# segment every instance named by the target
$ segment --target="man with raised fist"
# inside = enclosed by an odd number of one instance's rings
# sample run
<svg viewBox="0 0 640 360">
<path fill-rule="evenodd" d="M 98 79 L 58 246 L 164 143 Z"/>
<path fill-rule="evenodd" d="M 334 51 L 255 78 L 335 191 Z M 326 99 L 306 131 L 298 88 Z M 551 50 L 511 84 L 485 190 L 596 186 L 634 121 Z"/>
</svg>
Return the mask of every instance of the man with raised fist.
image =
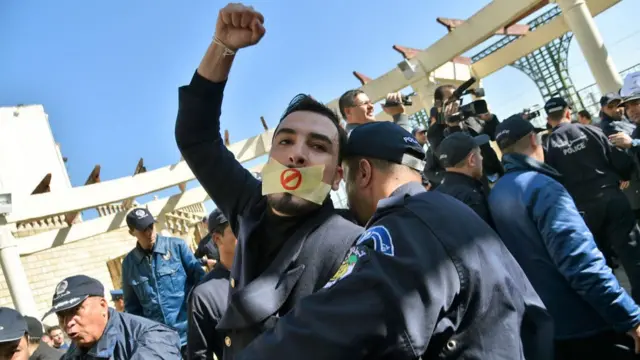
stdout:
<svg viewBox="0 0 640 360">
<path fill-rule="evenodd" d="M 342 150 L 347 138 L 337 115 L 324 105 L 307 95 L 298 95 L 291 101 L 274 132 L 269 161 L 262 171 L 260 181 L 246 170 L 226 147 L 220 133 L 220 118 L 223 93 L 234 58 L 244 48 L 257 44 L 265 34 L 264 16 L 250 7 L 239 4 L 229 4 L 220 11 L 213 40 L 190 83 L 179 90 L 179 109 L 175 132 L 177 144 L 185 160 L 200 183 L 228 220 L 238 241 L 229 281 L 230 289 L 228 306 L 216 329 L 224 335 L 224 359 L 231 359 L 257 336 L 274 325 L 279 317 L 287 313 L 304 297 L 322 288 L 339 268 L 347 252 L 363 229 L 344 219 L 334 209 L 329 192 L 337 189 L 342 177 Z"/>
</svg>

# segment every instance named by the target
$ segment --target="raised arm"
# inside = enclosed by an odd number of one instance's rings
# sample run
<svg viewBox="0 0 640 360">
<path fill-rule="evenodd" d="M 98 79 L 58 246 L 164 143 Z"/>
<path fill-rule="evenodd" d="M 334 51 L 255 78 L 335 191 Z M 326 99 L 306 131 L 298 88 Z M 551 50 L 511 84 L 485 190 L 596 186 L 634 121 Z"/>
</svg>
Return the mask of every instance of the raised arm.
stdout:
<svg viewBox="0 0 640 360">
<path fill-rule="evenodd" d="M 264 33 L 263 17 L 251 8 L 236 4 L 231 4 L 221 9 L 216 26 L 216 34 L 190 84 L 179 89 L 179 108 L 175 131 L 177 145 L 187 163 L 200 183 L 215 203 L 225 214 L 235 228 L 235 219 L 261 195 L 259 181 L 235 159 L 234 155 L 227 149 L 220 134 L 220 120 L 223 91 L 236 53 L 239 49 L 256 44 Z"/>
</svg>

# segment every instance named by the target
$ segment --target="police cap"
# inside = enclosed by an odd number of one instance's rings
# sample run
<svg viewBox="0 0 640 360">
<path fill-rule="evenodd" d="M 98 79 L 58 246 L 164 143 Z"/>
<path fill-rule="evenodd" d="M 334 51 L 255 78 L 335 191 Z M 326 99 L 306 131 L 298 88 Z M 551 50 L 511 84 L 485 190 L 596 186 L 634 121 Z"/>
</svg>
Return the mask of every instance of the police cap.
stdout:
<svg viewBox="0 0 640 360">
<path fill-rule="evenodd" d="M 24 316 L 27 326 L 27 334 L 28 332 L 30 338 L 35 339 L 39 339 L 44 335 L 44 331 L 42 323 L 37 319 L 33 317 L 28 316 Z"/>
<path fill-rule="evenodd" d="M 622 100 L 622 97 L 617 93 L 613 92 L 609 92 L 601 97 L 600 102 L 601 107 L 604 107 L 615 101 L 619 101 L 621 104 Z"/>
<path fill-rule="evenodd" d="M 499 124 L 496 129 L 496 141 L 500 149 L 502 150 L 514 144 L 518 141 L 532 132 L 538 133 L 547 129 L 536 128 L 527 120 L 523 118 L 521 114 L 515 114 L 506 119 Z"/>
<path fill-rule="evenodd" d="M 0 343 L 12 342 L 20 339 L 29 331 L 24 317 L 20 313 L 13 309 L 5 307 L 0 307 Z"/>
<path fill-rule="evenodd" d="M 43 318 L 51 314 L 70 309 L 76 307 L 89 297 L 94 296 L 104 297 L 104 288 L 100 281 L 85 275 L 75 275 L 67 278 L 61 281 L 56 287 L 52 302 L 52 307 L 43 317 Z"/>
<path fill-rule="evenodd" d="M 154 218 L 147 208 L 136 208 L 129 212 L 126 217 L 126 221 L 129 228 L 132 228 L 140 231 L 144 231 L 155 222 Z"/>
<path fill-rule="evenodd" d="M 221 225 L 222 224 L 228 223 L 228 221 L 224 214 L 218 209 L 214 209 L 209 216 L 208 221 L 208 227 L 209 233 L 213 233 L 215 229 Z"/>
<path fill-rule="evenodd" d="M 123 290 L 121 289 L 117 289 L 115 290 L 111 290 L 110 293 L 112 301 L 115 301 L 123 298 Z"/>
<path fill-rule="evenodd" d="M 561 97 L 553 97 L 546 102 L 544 106 L 545 111 L 547 115 L 561 111 L 565 110 L 564 109 L 569 107 L 569 106 L 565 99 Z"/>
<path fill-rule="evenodd" d="M 348 140 L 345 152 L 345 157 L 353 157 L 358 156 L 383 160 L 407 166 L 418 171 L 423 171 L 425 164 L 425 151 L 415 138 L 406 130 L 394 123 L 385 121 L 367 123 L 356 127 L 351 133 Z"/>
<path fill-rule="evenodd" d="M 443 140 L 438 148 L 438 158 L 443 167 L 453 167 L 467 157 L 473 149 L 482 145 L 489 143 L 490 139 L 488 135 L 484 134 L 473 137 L 466 133 L 462 132 L 457 132 L 448 136 Z"/>
</svg>

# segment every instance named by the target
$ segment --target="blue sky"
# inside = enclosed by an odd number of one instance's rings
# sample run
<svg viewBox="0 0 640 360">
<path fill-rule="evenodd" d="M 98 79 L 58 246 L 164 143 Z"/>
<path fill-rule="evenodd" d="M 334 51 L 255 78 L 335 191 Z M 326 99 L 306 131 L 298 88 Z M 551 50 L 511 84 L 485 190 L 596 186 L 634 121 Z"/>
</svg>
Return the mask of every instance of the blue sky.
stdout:
<svg viewBox="0 0 640 360">
<path fill-rule="evenodd" d="M 74 186 L 82 185 L 95 164 L 101 164 L 103 181 L 131 174 L 139 158 L 143 157 L 149 170 L 177 162 L 179 158 L 173 134 L 177 105 L 177 88 L 189 81 L 212 37 L 218 11 L 227 2 L 198 0 L 184 1 L 82 1 L 78 0 L 36 1 L 3 0 L 0 5 L 0 107 L 21 104 L 44 104 L 55 137 L 68 160 L 68 170 Z M 232 142 L 261 132 L 260 115 L 273 127 L 290 98 L 303 91 L 325 102 L 360 84 L 351 74 L 354 69 L 374 78 L 386 72 L 402 59 L 392 48 L 393 43 L 423 49 L 446 34 L 446 29 L 435 21 L 435 17 L 467 18 L 486 4 L 487 0 L 409 1 L 394 3 L 378 0 L 321 1 L 266 0 L 248 2 L 265 14 L 267 34 L 257 47 L 239 51 L 225 96 L 222 127 L 229 129 Z M 637 20 L 640 1 L 624 0 L 596 20 L 619 71 L 640 62 L 640 24 Z M 484 80 L 491 108 L 502 117 L 542 101 L 532 81 L 515 69 L 506 68 Z M 578 88 L 591 84 L 593 78 L 574 40 L 569 58 L 572 77 Z M 160 195 L 178 192 L 174 189 Z"/>
</svg>

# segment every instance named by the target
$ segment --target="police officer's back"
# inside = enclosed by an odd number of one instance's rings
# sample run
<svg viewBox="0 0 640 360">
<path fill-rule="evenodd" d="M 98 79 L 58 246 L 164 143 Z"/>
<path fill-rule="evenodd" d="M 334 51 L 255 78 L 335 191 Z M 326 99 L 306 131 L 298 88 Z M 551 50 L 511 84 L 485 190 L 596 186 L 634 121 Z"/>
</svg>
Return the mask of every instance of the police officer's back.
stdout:
<svg viewBox="0 0 640 360">
<path fill-rule="evenodd" d="M 598 127 L 590 125 L 574 124 L 570 123 L 570 108 L 563 98 L 552 98 L 545 105 L 549 123 L 553 128 L 548 140 L 545 162 L 557 170 L 562 176 L 561 181 L 573 198 L 578 209 L 582 214 L 589 229 L 593 234 L 599 248 L 608 256 L 612 246 L 630 280 L 634 299 L 640 302 L 640 251 L 635 244 L 639 239 L 640 235 L 637 231 L 635 216 L 626 197 L 620 189 L 620 181 L 629 179 L 634 169 L 634 163 L 632 157 L 622 150 L 615 147 Z"/>
<path fill-rule="evenodd" d="M 352 248 L 339 270 L 322 290 L 305 298 L 271 330 L 260 336 L 239 355 L 240 359 L 415 359 L 454 358 L 477 359 L 551 359 L 552 341 L 551 323 L 543 305 L 519 266 L 490 227 L 461 202 L 438 192 L 425 192 L 420 183 L 420 173 L 424 152 L 411 135 L 391 123 L 379 122 L 360 126 L 351 133 L 344 165 L 350 205 L 361 221 L 371 218 L 366 231 Z"/>
</svg>

